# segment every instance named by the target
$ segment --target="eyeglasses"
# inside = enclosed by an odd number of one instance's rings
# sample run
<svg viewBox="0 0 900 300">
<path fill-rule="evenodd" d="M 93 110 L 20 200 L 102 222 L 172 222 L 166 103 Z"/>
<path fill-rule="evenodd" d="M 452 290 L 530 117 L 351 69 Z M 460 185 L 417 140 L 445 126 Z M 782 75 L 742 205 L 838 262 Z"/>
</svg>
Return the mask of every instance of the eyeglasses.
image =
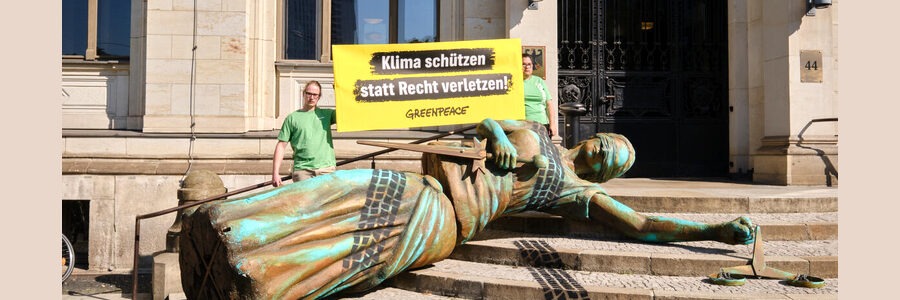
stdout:
<svg viewBox="0 0 900 300">
<path fill-rule="evenodd" d="M 321 95 L 317 93 L 313 93 L 305 92 L 304 90 L 304 95 L 309 96 L 313 96 L 317 97 Z"/>
</svg>

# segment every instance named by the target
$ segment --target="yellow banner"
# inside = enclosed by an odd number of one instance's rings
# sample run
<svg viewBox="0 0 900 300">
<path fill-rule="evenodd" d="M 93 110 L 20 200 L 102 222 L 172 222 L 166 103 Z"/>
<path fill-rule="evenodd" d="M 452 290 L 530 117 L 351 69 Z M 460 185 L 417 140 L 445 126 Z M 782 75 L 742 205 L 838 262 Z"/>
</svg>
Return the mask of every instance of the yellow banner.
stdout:
<svg viewBox="0 0 900 300">
<path fill-rule="evenodd" d="M 476 123 L 486 118 L 501 119 L 524 119 L 524 100 L 522 82 L 521 44 L 519 39 L 498 39 L 449 42 L 364 45 L 333 45 L 333 52 L 337 123 L 338 132 Z"/>
</svg>

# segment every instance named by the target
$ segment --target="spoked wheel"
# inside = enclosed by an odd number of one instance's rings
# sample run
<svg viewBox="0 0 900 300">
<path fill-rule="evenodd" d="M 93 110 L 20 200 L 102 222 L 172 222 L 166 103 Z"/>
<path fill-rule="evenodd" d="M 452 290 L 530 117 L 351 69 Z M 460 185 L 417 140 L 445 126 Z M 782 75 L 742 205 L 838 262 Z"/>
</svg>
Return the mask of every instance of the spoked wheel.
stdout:
<svg viewBox="0 0 900 300">
<path fill-rule="evenodd" d="M 61 257 L 62 267 L 62 282 L 68 279 L 72 273 L 74 269 L 75 262 L 74 261 L 74 250 L 72 245 L 68 238 L 64 235 L 62 235 L 62 253 Z"/>
</svg>

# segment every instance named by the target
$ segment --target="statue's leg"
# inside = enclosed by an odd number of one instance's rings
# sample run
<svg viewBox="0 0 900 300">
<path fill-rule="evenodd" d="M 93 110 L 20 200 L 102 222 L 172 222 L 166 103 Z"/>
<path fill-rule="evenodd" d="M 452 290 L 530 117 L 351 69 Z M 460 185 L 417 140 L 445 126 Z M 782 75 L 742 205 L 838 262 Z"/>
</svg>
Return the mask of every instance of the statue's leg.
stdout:
<svg viewBox="0 0 900 300">
<path fill-rule="evenodd" d="M 558 206 L 549 212 L 571 218 L 584 219 L 591 221 L 598 222 L 616 229 L 629 237 L 648 242 L 665 242 L 713 240 L 731 244 L 748 244 L 753 242 L 752 225 L 749 218 L 741 217 L 731 221 L 715 224 L 710 224 L 681 219 L 657 216 L 646 216 L 621 203 L 605 194 L 596 193 L 586 203 L 578 201 Z"/>
<path fill-rule="evenodd" d="M 423 266 L 447 257 L 455 246 L 457 230 L 452 206 L 435 180 L 418 174 L 381 170 L 341 170 L 251 196 L 202 206 L 185 221 L 181 246 L 187 251 L 182 256 L 182 280 L 189 297 L 201 299 L 230 298 L 276 299 L 321 298 L 340 291 L 357 291 L 371 288 L 407 269 Z M 203 276 L 212 277 L 213 285 L 201 286 Z M 213 274 L 205 275 L 208 263 Z"/>
</svg>

